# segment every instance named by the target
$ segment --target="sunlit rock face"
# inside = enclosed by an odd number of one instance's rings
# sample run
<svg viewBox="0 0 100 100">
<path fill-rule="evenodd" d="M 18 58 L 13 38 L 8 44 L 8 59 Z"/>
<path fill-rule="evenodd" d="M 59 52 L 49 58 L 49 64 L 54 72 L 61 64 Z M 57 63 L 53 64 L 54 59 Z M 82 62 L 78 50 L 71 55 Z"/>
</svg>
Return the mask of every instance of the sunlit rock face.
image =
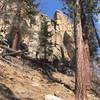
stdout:
<svg viewBox="0 0 100 100">
<path fill-rule="evenodd" d="M 11 28 L 11 23 L 12 25 L 14 17 L 16 14 L 17 8 L 16 3 L 12 2 L 13 3 L 8 3 L 6 7 L 7 8 L 3 7 L 2 10 L 2 12 L 0 12 L 0 31 L 1 29 L 0 35 L 1 33 L 4 38 L 8 33 L 9 33 Z M 2 8 L 2 2 L 3 3 L 5 1 L 1 0 L 0 4 Z M 5 10 L 6 8 L 6 12 Z"/>
<path fill-rule="evenodd" d="M 53 55 L 59 59 L 64 58 L 68 60 L 71 60 L 73 58 L 74 54 L 74 45 L 73 32 L 73 28 L 71 23 L 68 19 L 67 16 L 66 16 L 60 11 L 56 11 L 54 17 L 54 19 L 52 20 L 48 18 L 48 16 L 40 14 L 36 16 L 35 25 L 33 25 L 32 29 L 34 34 L 32 34 L 31 38 L 30 36 L 30 40 L 33 40 L 28 43 L 32 45 L 29 46 L 29 51 L 31 50 L 36 51 L 36 48 L 38 53 L 39 43 L 38 34 L 41 28 L 41 17 L 45 17 L 48 23 L 48 32 L 52 32 L 53 36 L 52 35 L 53 49 Z M 36 52 L 35 51 L 33 55 L 32 52 L 29 54 L 35 57 Z M 33 38 L 32 37 L 34 37 L 35 35 L 35 39 Z"/>
<path fill-rule="evenodd" d="M 72 25 L 70 21 L 67 17 L 68 16 L 65 16 L 62 12 L 58 10 L 58 12 L 57 10 L 54 17 L 55 23 L 55 40 L 58 45 L 57 44 L 57 48 L 54 49 L 54 52 L 56 55 L 59 54 L 58 56 L 60 56 L 61 58 L 62 54 L 63 54 L 65 58 L 69 60 L 72 59 L 73 55 L 74 57 L 74 43 L 73 34 L 73 30 Z M 59 48 L 60 50 L 60 52 L 56 49 Z"/>
<path fill-rule="evenodd" d="M 21 21 L 19 25 L 20 25 L 20 33 L 22 37 L 21 41 L 22 41 L 28 46 L 29 52 L 29 56 L 34 58 L 36 57 L 36 53 L 39 52 L 40 52 L 39 48 L 39 44 L 40 42 L 39 40 L 39 36 L 38 32 L 39 33 L 41 29 L 41 18 L 44 17 L 45 17 L 48 23 L 48 32 L 52 32 L 53 35 L 51 39 L 53 43 L 53 56 L 51 58 L 55 57 L 54 56 L 58 58 L 59 59 L 65 58 L 65 59 L 69 60 L 73 58 L 74 54 L 74 47 L 73 32 L 73 28 L 71 23 L 67 17 L 68 16 L 65 16 L 62 12 L 58 10 L 58 11 L 55 12 L 54 19 L 52 19 L 52 20 L 48 18 L 49 17 L 40 13 L 33 17 L 35 17 L 35 23 L 31 25 L 30 24 L 30 20 L 24 16 L 25 17 L 21 18 Z M 3 37 L 7 37 L 5 36 L 10 33 L 10 34 L 12 34 L 11 32 L 12 26 L 11 26 L 14 20 L 14 17 L 16 13 L 16 5 L 17 4 L 13 3 L 13 6 L 9 4 L 7 8 L 8 10 L 8 17 L 6 19 L 6 23 L 5 25 L 5 20 L 3 19 L 5 19 L 3 15 L 1 16 L 0 14 L 0 30 L 1 30 L 0 34 L 4 35 L 3 36 Z M 41 56 L 41 52 L 39 56 L 38 55 L 39 59 Z M 3 29 L 3 33 L 2 31 Z M 13 35 L 11 35 L 9 35 L 11 36 Z"/>
<path fill-rule="evenodd" d="M 2 41 L 8 42 L 7 41 L 6 37 L 10 31 L 11 27 L 11 26 L 13 19 L 15 13 L 13 11 L 17 10 L 15 9 L 16 7 L 15 3 L 11 3 L 13 4 L 9 3 L 5 9 L 5 6 L 4 8 L 2 4 L 6 1 L 2 0 L 0 0 L 0 11 L 1 9 L 0 14 L 0 43 L 2 44 L 1 40 Z M 0 53 L 4 52 L 3 51 L 0 47 Z M 5 10 L 6 9 L 6 12 Z M 3 45 L 4 45 L 4 44 L 3 43 Z M 7 46 L 7 45 L 6 44 L 6 46 Z"/>
<path fill-rule="evenodd" d="M 40 20 L 41 14 L 37 14 L 39 15 L 35 16 L 35 21 L 34 25 L 30 25 L 30 23 L 28 19 L 27 21 L 28 27 L 28 31 L 24 36 L 22 40 L 23 40 L 25 44 L 27 44 L 29 52 L 29 56 L 35 58 L 36 56 L 36 52 L 38 51 L 39 45 L 39 35 L 38 34 L 41 28 L 41 21 Z"/>
</svg>

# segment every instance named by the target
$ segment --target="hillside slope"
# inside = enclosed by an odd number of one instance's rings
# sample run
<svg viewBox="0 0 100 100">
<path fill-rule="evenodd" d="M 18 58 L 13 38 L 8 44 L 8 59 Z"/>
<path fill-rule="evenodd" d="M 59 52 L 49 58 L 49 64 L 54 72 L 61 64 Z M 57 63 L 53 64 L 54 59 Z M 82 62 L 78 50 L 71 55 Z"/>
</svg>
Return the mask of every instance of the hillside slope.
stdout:
<svg viewBox="0 0 100 100">
<path fill-rule="evenodd" d="M 21 65 L 17 64 L 21 61 L 17 59 L 15 64 L 19 66 L 12 66 L 12 64 L 8 64 L 8 63 L 1 60 L 0 61 L 0 100 L 44 100 L 45 96 L 49 94 L 54 95 L 63 99 L 64 100 L 74 100 L 74 93 L 70 90 L 69 90 L 67 86 L 71 87 L 72 90 L 74 87 L 74 77 L 70 77 L 66 75 L 62 74 L 58 72 L 53 72 L 52 75 L 54 77 L 50 78 L 44 73 L 43 74 L 41 68 L 37 68 L 35 65 L 32 69 L 30 66 L 19 64 Z M 93 94 L 89 94 L 89 100 L 99 100 L 99 98 L 96 98 Z M 59 81 L 56 81 L 57 80 Z"/>
</svg>

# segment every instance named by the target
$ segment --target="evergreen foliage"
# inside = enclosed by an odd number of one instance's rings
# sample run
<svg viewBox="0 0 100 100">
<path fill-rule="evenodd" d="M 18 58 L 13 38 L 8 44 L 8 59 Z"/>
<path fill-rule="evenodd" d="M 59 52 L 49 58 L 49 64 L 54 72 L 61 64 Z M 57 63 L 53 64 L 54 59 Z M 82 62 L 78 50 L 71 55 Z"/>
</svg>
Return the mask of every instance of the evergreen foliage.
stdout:
<svg viewBox="0 0 100 100">
<path fill-rule="evenodd" d="M 93 39 L 93 36 L 97 36 L 96 35 L 95 31 L 91 29 L 94 28 L 93 21 L 93 15 L 98 13 L 98 12 L 100 9 L 100 7 L 98 10 L 97 8 L 98 0 L 97 1 L 95 0 L 64 0 L 66 6 L 67 3 L 67 5 L 72 12 L 73 12 L 73 16 L 74 28 L 76 49 L 76 75 L 75 80 L 76 78 L 75 89 L 75 96 L 77 100 L 88 100 L 87 95 L 87 89 L 90 89 L 91 82 L 90 77 L 90 54 L 89 47 L 92 45 L 96 45 L 92 43 L 95 42 L 90 40 L 95 39 L 94 37 Z M 92 52 L 94 47 L 95 49 L 95 46 L 92 46 L 92 50 L 91 50 Z M 95 35 L 93 34 L 95 33 Z M 91 37 L 92 36 L 92 39 Z"/>
<path fill-rule="evenodd" d="M 40 48 L 42 52 L 44 55 L 44 59 L 46 59 L 51 56 L 53 51 L 52 50 L 52 34 L 53 36 L 52 32 L 49 32 L 48 29 L 48 22 L 45 17 L 42 17 L 41 20 L 41 32 L 40 30 L 39 34 Z"/>
<path fill-rule="evenodd" d="M 84 14 L 81 14 L 81 18 L 84 19 L 85 17 L 86 22 L 84 22 L 85 26 L 85 28 L 89 29 L 87 30 L 85 30 L 87 34 L 89 40 L 89 44 L 91 56 L 95 56 L 94 55 L 96 51 L 97 46 L 97 42 L 98 38 L 95 37 L 99 34 L 97 34 L 95 24 L 94 26 L 95 21 L 99 21 L 95 19 L 94 16 L 94 15 L 98 15 L 100 12 L 100 6 L 99 8 L 98 4 L 100 1 L 98 0 L 80 0 L 82 8 L 82 13 Z M 70 17 L 71 17 L 74 23 L 75 18 L 75 14 L 76 4 L 76 0 L 61 0 L 63 1 L 65 5 L 63 6 L 68 7 L 65 9 L 68 9 Z"/>
</svg>

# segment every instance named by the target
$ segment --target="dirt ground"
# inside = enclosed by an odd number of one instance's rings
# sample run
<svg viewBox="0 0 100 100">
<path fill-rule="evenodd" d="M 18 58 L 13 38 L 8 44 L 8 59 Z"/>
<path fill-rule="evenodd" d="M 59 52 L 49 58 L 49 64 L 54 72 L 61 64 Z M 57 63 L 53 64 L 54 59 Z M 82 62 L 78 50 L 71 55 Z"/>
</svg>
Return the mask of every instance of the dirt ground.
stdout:
<svg viewBox="0 0 100 100">
<path fill-rule="evenodd" d="M 54 95 L 63 99 L 64 100 L 74 100 L 74 94 L 69 88 L 68 90 L 69 86 L 73 91 L 74 87 L 74 77 L 68 76 L 58 72 L 54 72 L 52 73 L 52 77 L 50 78 L 38 68 L 37 70 L 36 66 L 33 68 L 32 68 L 29 66 L 22 66 L 24 65 L 18 66 L 14 66 L 11 64 L 7 64 L 9 63 L 0 60 L 0 100 L 44 100 L 45 96 L 49 94 Z M 100 98 L 95 97 L 92 93 L 90 94 L 88 94 L 88 96 L 89 100 L 100 100 Z M 59 81 L 56 81 L 57 80 Z"/>
</svg>

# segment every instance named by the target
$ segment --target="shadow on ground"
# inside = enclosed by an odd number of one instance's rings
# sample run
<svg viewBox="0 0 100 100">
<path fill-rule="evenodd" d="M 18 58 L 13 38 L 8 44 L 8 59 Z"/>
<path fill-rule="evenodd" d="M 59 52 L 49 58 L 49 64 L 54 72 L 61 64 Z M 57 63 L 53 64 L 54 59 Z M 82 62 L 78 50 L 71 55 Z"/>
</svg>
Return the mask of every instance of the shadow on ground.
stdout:
<svg viewBox="0 0 100 100">
<path fill-rule="evenodd" d="M 68 89 L 74 92 L 74 89 L 70 86 L 67 84 L 66 84 L 57 78 L 56 79 L 53 75 L 53 73 L 58 72 L 60 72 L 56 69 L 58 68 L 56 68 L 52 65 L 45 63 L 44 63 L 40 66 L 41 65 L 34 65 L 36 66 L 35 68 L 33 63 L 33 67 L 31 67 L 35 70 L 39 71 L 44 78 L 48 80 L 48 83 L 57 83 L 62 84 Z M 37 67 L 37 66 L 38 66 L 39 67 Z"/>
</svg>

